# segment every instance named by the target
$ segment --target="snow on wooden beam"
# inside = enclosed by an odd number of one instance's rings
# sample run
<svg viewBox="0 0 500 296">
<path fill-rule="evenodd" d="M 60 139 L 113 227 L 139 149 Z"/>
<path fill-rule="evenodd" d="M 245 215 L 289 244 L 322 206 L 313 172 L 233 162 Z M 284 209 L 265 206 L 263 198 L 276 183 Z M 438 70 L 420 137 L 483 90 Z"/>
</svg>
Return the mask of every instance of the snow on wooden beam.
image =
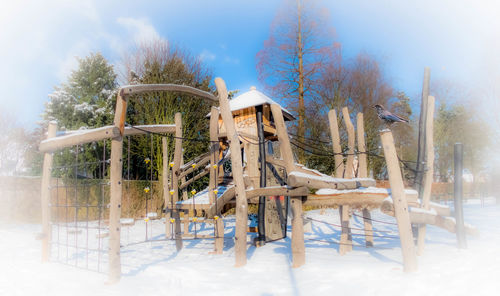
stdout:
<svg viewBox="0 0 500 296">
<path fill-rule="evenodd" d="M 83 130 L 77 133 L 72 133 L 68 135 L 48 139 L 41 142 L 39 148 L 39 152 L 48 152 L 76 145 L 98 141 L 105 139 L 114 138 L 120 136 L 120 132 L 118 127 L 114 126 L 105 126 L 105 127 L 87 130 Z"/>
<path fill-rule="evenodd" d="M 296 171 L 291 171 L 288 176 L 288 185 L 295 187 L 300 187 L 305 186 L 309 188 L 319 189 L 320 188 L 345 189 L 353 189 L 357 188 L 357 184 L 355 180 L 351 179 L 345 179 L 335 178 L 327 176 L 319 176 L 311 175 Z"/>
</svg>

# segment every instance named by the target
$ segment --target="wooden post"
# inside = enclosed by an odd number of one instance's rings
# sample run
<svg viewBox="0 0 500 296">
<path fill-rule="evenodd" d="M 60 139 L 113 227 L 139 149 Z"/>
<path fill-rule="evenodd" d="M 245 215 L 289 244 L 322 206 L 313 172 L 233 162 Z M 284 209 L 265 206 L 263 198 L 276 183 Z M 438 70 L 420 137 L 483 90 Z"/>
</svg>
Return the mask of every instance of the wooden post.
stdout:
<svg viewBox="0 0 500 296">
<path fill-rule="evenodd" d="M 454 146 L 454 202 L 455 216 L 456 226 L 455 228 L 457 237 L 458 247 L 462 249 L 467 248 L 465 228 L 464 222 L 463 207 L 463 143 L 455 143 Z"/>
<path fill-rule="evenodd" d="M 127 105 L 127 97 L 120 92 L 117 97 L 114 121 L 114 125 L 120 129 L 120 136 L 116 137 L 111 140 L 110 179 L 110 205 L 109 228 L 109 283 L 114 283 L 120 280 L 121 276 L 120 240 L 120 230 L 121 226 L 120 222 L 121 212 L 122 186 L 123 181 L 122 179 L 123 159 L 122 161 L 123 137 L 125 120 Z"/>
<path fill-rule="evenodd" d="M 354 178 L 354 162 L 355 134 L 354 127 L 351 121 L 348 108 L 344 107 L 342 110 L 344 120 L 348 136 L 348 152 L 345 170 L 344 177 L 348 179 Z M 344 205 L 339 208 L 340 212 L 342 228 L 340 244 L 339 249 L 339 253 L 342 255 L 349 251 L 352 251 L 352 238 L 351 231 L 349 227 L 350 214 L 349 212 L 350 210 L 348 205 Z"/>
<path fill-rule="evenodd" d="M 358 163 L 357 178 L 368 178 L 367 169 L 367 159 L 366 150 L 363 113 L 357 113 L 357 128 L 358 156 Z M 370 211 L 365 208 L 362 212 L 364 224 L 365 236 L 365 241 L 366 247 L 371 247 L 374 245 L 373 238 L 373 229 Z"/>
<path fill-rule="evenodd" d="M 227 89 L 224 81 L 220 78 L 216 78 L 215 82 L 219 98 L 221 115 L 226 128 L 231 154 L 232 172 L 236 190 L 236 216 L 235 239 L 235 266 L 238 267 L 245 265 L 247 261 L 246 252 L 247 235 L 248 215 L 248 205 L 246 197 L 245 186 L 243 176 L 242 160 L 241 156 L 240 143 L 229 104 Z"/>
<path fill-rule="evenodd" d="M 292 267 L 296 268 L 301 266 L 305 264 L 305 255 L 304 234 L 304 230 L 302 212 L 302 197 L 291 197 L 292 223 L 292 236 L 291 240 L 292 254 Z"/>
<path fill-rule="evenodd" d="M 50 253 L 51 249 L 50 244 L 52 231 L 50 221 L 51 221 L 50 202 L 50 198 L 51 194 L 50 189 L 53 154 L 49 152 L 44 153 L 43 169 L 41 187 L 41 196 L 42 218 L 42 262 L 47 262 L 50 257 Z M 48 131 L 47 140 L 56 136 L 57 126 L 57 122 L 51 121 L 48 126 Z"/>
<path fill-rule="evenodd" d="M 426 133 L 425 131 L 427 111 L 427 105 L 429 93 L 430 77 L 430 68 L 425 66 L 424 71 L 424 76 L 422 90 L 421 105 L 421 109 L 419 123 L 418 144 L 417 155 L 416 174 L 415 178 L 416 186 L 419 196 L 422 196 L 422 192 L 423 188 L 422 183 L 422 171 L 425 166 L 426 157 L 425 152 L 425 148 L 426 146 L 425 141 L 425 137 Z"/>
<path fill-rule="evenodd" d="M 280 142 L 280 147 L 281 155 L 283 159 L 287 173 L 288 174 L 295 170 L 295 164 L 289 138 L 281 108 L 278 104 L 272 104 L 271 109 L 273 116 L 275 124 L 279 142 Z"/>
<path fill-rule="evenodd" d="M 224 241 L 224 223 L 222 217 L 219 217 L 215 222 L 216 231 L 216 235 L 214 248 L 215 254 L 221 254 L 223 253 Z"/>
<path fill-rule="evenodd" d="M 174 233 L 176 241 L 176 248 L 178 252 L 182 249 L 182 245 L 181 224 L 179 212 L 175 207 L 175 205 L 179 200 L 179 170 L 181 165 L 182 157 L 182 117 L 181 113 L 175 113 L 175 124 L 176 128 L 175 135 L 176 136 L 175 141 L 174 160 L 172 178 L 172 186 L 173 194 L 172 196 L 174 207 L 172 211 L 172 218 L 175 219 Z"/>
<path fill-rule="evenodd" d="M 168 145 L 166 137 L 162 137 L 162 146 L 163 154 L 162 163 L 163 169 L 162 167 L 163 194 L 164 204 L 165 214 L 164 212 L 165 220 L 165 237 L 170 239 L 171 235 L 171 226 L 170 222 L 171 214 L 169 210 L 166 209 L 171 205 L 171 198 L 169 184 L 169 172 L 170 170 L 168 158 Z"/>
<path fill-rule="evenodd" d="M 217 168 L 219 152 L 218 134 L 219 134 L 218 126 L 219 112 L 218 108 L 214 107 L 211 107 L 210 128 L 210 160 L 209 191 L 209 200 L 210 204 L 214 203 L 216 199 L 215 193 L 213 192 L 217 187 Z M 214 213 L 217 215 L 218 213 Z"/>
<path fill-rule="evenodd" d="M 405 272 L 412 272 L 417 270 L 417 262 L 412 232 L 407 201 L 405 195 L 403 181 L 397 156 L 393 137 L 391 131 L 386 129 L 381 131 L 380 133 L 386 161 L 395 213 L 397 221 L 400 238 Z"/>
<path fill-rule="evenodd" d="M 367 173 L 367 159 L 366 150 L 364 126 L 364 122 L 363 113 L 358 113 L 357 116 L 357 130 L 358 150 L 359 154 L 358 155 L 358 168 L 357 172 L 358 172 L 357 176 L 360 178 L 367 178 L 368 174 Z"/>
<path fill-rule="evenodd" d="M 355 134 L 354 127 L 352 123 L 349 115 L 349 111 L 347 107 L 344 107 L 342 110 L 344 121 L 345 122 L 348 136 L 348 152 L 345 172 L 344 175 L 345 178 L 350 179 L 354 177 L 354 158 L 355 138 Z"/>
<path fill-rule="evenodd" d="M 342 152 L 340 144 L 340 140 L 339 131 L 336 112 L 335 109 L 329 111 L 328 115 L 331 135 L 334 155 L 335 165 L 335 178 L 343 178 L 344 166 Z"/>
<path fill-rule="evenodd" d="M 432 188 L 434 169 L 433 170 L 434 162 L 433 130 L 434 112 L 435 98 L 432 96 L 428 96 L 427 108 L 426 125 L 425 131 L 426 133 L 425 140 L 426 152 L 425 154 L 427 159 L 425 169 L 423 180 L 423 194 L 421 199 L 422 203 L 422 207 L 426 210 L 430 210 L 431 186 Z M 419 224 L 417 255 L 422 255 L 424 250 L 425 242 L 426 228 L 426 224 Z"/>
<path fill-rule="evenodd" d="M 291 197 L 292 225 L 292 237 L 291 241 L 292 255 L 292 267 L 301 267 L 305 262 L 305 254 L 304 235 L 302 211 L 302 197 Z M 273 116 L 279 141 L 280 141 L 280 150 L 284 161 L 287 174 L 295 170 L 295 165 L 288 135 L 281 108 L 278 104 L 272 104 L 271 109 Z"/>
</svg>

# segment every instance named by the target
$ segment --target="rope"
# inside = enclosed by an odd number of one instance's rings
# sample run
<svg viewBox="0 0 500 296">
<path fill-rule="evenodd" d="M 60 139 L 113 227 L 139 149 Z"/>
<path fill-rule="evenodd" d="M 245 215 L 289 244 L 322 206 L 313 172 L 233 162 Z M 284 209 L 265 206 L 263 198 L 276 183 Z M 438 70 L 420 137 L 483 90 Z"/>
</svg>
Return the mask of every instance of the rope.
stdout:
<svg viewBox="0 0 500 296">
<path fill-rule="evenodd" d="M 339 225 L 337 224 L 331 223 L 324 221 L 313 219 L 314 218 L 305 217 L 305 219 L 333 226 L 343 228 L 341 229 L 360 230 L 364 231 L 366 229 L 353 227 Z M 378 232 L 389 233 L 393 233 L 393 231 L 376 230 L 372 230 L 372 232 Z M 400 238 L 398 237 L 388 236 L 384 236 L 366 235 L 368 236 L 380 237 L 389 238 Z M 355 235 L 364 235 L 366 234 L 352 234 Z"/>
<path fill-rule="evenodd" d="M 353 215 L 360 218 L 365 219 L 372 221 L 373 221 L 385 224 L 394 225 L 399 225 L 396 223 L 390 222 L 379 220 L 378 220 L 371 218 L 367 218 L 354 213 L 353 214 Z"/>
</svg>

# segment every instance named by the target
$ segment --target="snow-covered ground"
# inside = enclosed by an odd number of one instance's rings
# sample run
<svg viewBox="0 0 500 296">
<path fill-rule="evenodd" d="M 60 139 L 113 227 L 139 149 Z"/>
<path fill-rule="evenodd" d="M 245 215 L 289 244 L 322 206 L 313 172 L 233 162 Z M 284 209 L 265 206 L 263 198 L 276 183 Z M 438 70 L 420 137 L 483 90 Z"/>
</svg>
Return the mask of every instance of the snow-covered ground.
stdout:
<svg viewBox="0 0 500 296">
<path fill-rule="evenodd" d="M 468 201 L 464 207 L 467 222 L 479 228 L 481 235 L 477 238 L 468 237 L 468 249 L 457 249 L 455 235 L 432 226 L 428 227 L 425 254 L 418 258 L 419 269 L 417 273 L 408 274 L 402 273 L 402 258 L 398 240 L 390 237 L 397 233 L 394 225 L 374 222 L 374 229 L 389 232 L 378 232 L 375 241 L 376 248 L 363 248 L 364 241 L 362 236 L 354 235 L 354 250 L 343 257 L 338 254 L 338 245 L 322 241 L 336 242 L 339 238 L 339 227 L 312 221 L 312 232 L 306 234 L 306 266 L 294 269 L 290 267 L 291 255 L 289 238 L 268 244 L 258 249 L 249 244 L 248 255 L 248 264 L 241 268 L 234 268 L 233 240 L 227 239 L 223 255 L 207 254 L 214 248 L 211 240 L 186 240 L 182 251 L 176 253 L 174 241 L 166 241 L 130 245 L 122 249 L 123 276 L 120 283 L 113 285 L 104 285 L 106 275 L 56 263 L 40 264 L 40 242 L 35 239 L 35 234 L 40 232 L 40 225 L 26 225 L 0 224 L 0 295 L 214 295 L 321 295 L 325 294 L 352 295 L 498 295 L 500 288 L 500 206 L 496 205 L 494 199 L 488 199 L 484 208 L 475 200 Z M 124 230 L 122 244 L 145 238 L 144 224 L 137 223 L 132 228 Z M 328 210 L 323 215 L 318 211 L 307 212 L 306 217 L 339 225 L 338 210 Z M 226 217 L 226 237 L 234 234 L 234 218 Z M 157 227 L 150 230 L 151 238 L 161 237 L 162 223 L 157 219 Z M 372 218 L 394 222 L 392 218 L 375 211 Z M 354 227 L 362 227 L 359 218 L 354 217 Z M 355 235 L 363 231 L 353 230 Z"/>
</svg>

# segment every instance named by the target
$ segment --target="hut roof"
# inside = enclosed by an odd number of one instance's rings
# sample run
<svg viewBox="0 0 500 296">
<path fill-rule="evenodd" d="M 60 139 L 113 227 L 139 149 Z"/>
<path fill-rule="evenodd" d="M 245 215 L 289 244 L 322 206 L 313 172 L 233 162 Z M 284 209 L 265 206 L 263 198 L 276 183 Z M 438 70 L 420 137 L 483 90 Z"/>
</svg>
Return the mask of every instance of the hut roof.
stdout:
<svg viewBox="0 0 500 296">
<path fill-rule="evenodd" d="M 229 101 L 230 105 L 230 109 L 232 112 L 235 111 L 245 109 L 250 107 L 263 105 L 266 104 L 279 104 L 261 92 L 257 90 L 253 85 L 249 91 L 242 94 L 234 98 Z M 291 113 L 280 105 L 284 116 L 286 120 L 296 120 Z M 210 117 L 210 114 L 206 115 Z"/>
</svg>

